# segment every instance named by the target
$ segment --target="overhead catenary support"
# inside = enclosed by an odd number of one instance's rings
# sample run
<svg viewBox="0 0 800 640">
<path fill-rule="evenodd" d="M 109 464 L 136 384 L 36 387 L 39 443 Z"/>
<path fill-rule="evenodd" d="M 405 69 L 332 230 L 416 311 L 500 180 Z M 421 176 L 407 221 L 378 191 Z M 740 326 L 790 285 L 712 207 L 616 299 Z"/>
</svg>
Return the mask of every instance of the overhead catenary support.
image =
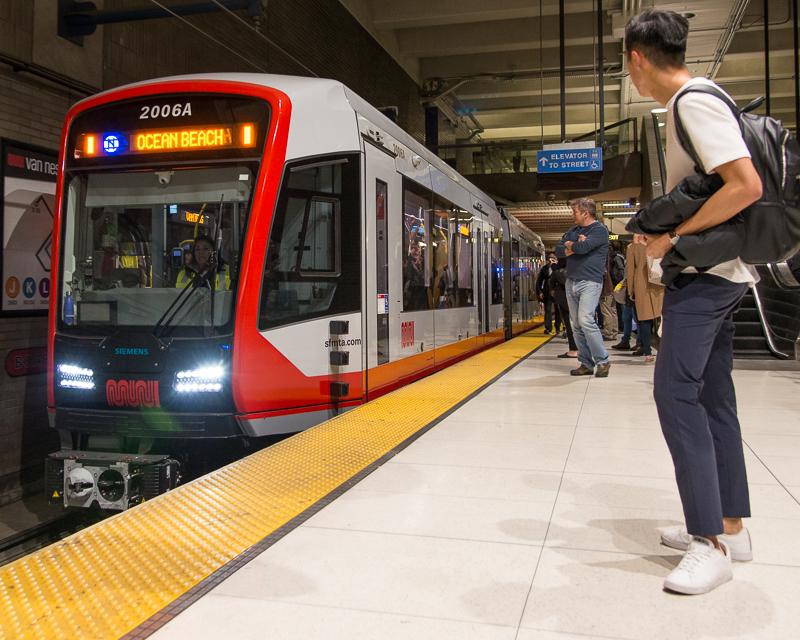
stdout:
<svg viewBox="0 0 800 640">
<path fill-rule="evenodd" d="M 770 47 L 769 18 L 769 0 L 763 0 L 764 26 L 764 60 L 765 68 L 764 72 L 765 84 L 765 103 L 766 115 L 771 115 L 770 77 L 770 61 L 769 57 Z"/>
<path fill-rule="evenodd" d="M 439 113 L 439 108 L 436 106 L 430 105 L 425 107 L 425 146 L 429 149 L 435 152 L 438 145 Z"/>
<path fill-rule="evenodd" d="M 793 58 L 794 66 L 794 81 L 795 103 L 795 131 L 800 130 L 800 50 L 800 46 L 798 30 L 798 12 L 800 0 L 793 0 L 792 6 L 793 24 L 793 42 L 794 54 Z"/>
<path fill-rule="evenodd" d="M 604 112 L 605 106 L 604 83 L 604 64 L 603 49 L 604 45 L 603 32 L 604 27 L 603 12 L 603 4 L 602 0 L 597 0 L 597 65 L 598 87 L 599 127 L 599 147 L 604 149 L 605 141 Z"/>
<path fill-rule="evenodd" d="M 98 25 L 152 19 L 168 18 L 175 15 L 185 16 L 229 10 L 247 10 L 251 17 L 261 16 L 263 7 L 260 0 L 216 0 L 212 2 L 199 2 L 174 6 L 167 9 L 161 6 L 153 6 L 136 9 L 112 10 L 98 10 L 93 2 L 70 0 L 58 0 L 58 35 L 65 38 L 79 38 L 94 33 Z"/>
<path fill-rule="evenodd" d="M 559 67 L 560 89 L 560 112 L 561 134 L 561 141 L 565 140 L 566 136 L 566 80 L 565 41 L 565 0 L 559 0 Z"/>
</svg>

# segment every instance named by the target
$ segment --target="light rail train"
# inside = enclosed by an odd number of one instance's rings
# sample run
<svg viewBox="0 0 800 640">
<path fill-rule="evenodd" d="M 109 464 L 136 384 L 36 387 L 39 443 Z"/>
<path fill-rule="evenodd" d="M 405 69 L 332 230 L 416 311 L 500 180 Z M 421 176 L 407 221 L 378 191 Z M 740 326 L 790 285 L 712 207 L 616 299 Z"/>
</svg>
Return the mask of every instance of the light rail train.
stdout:
<svg viewBox="0 0 800 640">
<path fill-rule="evenodd" d="M 123 510 L 176 485 L 182 464 L 203 450 L 301 430 L 530 328 L 538 310 L 533 285 L 544 256 L 541 240 L 445 163 L 341 83 L 329 80 L 253 74 L 218 74 L 165 78 L 117 88 L 79 102 L 67 115 L 61 146 L 49 329 L 48 405 L 51 425 L 60 435 L 62 448 L 48 459 L 47 484 L 51 499 L 66 506 Z"/>
</svg>

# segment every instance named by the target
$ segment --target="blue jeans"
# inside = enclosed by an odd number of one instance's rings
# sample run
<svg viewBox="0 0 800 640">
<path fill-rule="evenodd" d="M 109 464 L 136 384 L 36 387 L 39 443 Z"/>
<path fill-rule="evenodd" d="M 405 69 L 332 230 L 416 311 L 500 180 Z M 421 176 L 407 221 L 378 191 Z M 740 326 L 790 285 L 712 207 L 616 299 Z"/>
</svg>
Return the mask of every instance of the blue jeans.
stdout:
<svg viewBox="0 0 800 640">
<path fill-rule="evenodd" d="M 583 280 L 577 280 L 568 279 L 566 283 L 566 290 L 572 326 L 579 353 L 579 362 L 588 368 L 593 369 L 596 365 L 609 363 L 609 356 L 604 346 L 601 332 L 595 320 L 595 314 L 602 291 L 602 283 Z"/>
<path fill-rule="evenodd" d="M 629 342 L 632 334 L 634 314 L 634 308 L 632 303 L 627 303 L 621 307 L 623 308 L 622 315 L 623 327 L 622 342 Z"/>
</svg>

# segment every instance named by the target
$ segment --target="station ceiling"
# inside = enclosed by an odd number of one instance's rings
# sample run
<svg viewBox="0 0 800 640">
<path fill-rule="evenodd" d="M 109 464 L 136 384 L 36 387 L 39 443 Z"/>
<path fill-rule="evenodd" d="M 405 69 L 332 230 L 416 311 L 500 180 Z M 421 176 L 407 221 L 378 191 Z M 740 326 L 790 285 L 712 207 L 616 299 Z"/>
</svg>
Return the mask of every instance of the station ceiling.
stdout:
<svg viewBox="0 0 800 640">
<path fill-rule="evenodd" d="M 339 0 L 422 87 L 422 96 L 443 94 L 456 114 L 469 114 L 455 133 L 464 140 L 478 125 L 482 131 L 472 140 L 490 143 L 524 140 L 539 144 L 561 141 L 558 0 L 396 0 Z M 764 0 L 696 0 L 692 2 L 654 2 L 647 0 L 603 0 L 603 15 L 605 124 L 648 115 L 658 104 L 639 95 L 627 76 L 623 51 L 624 26 L 631 16 L 652 5 L 685 14 L 691 23 L 686 62 L 693 75 L 712 77 L 742 105 L 765 93 Z M 566 56 L 566 139 L 571 139 L 598 129 L 597 0 L 567 0 L 565 26 Z M 767 7 L 770 27 L 769 70 L 772 114 L 793 127 L 795 114 L 792 7 L 796 0 L 769 0 Z M 548 207 L 543 203 L 522 203 L 511 211 L 550 242 L 572 223 L 570 212 L 564 201 Z M 613 136 L 631 135 L 622 128 Z"/>
<path fill-rule="evenodd" d="M 483 129 L 481 140 L 527 139 L 557 142 L 560 138 L 558 0 L 403 0 L 340 0 L 422 87 L 434 95 L 449 90 L 456 107 L 471 111 Z M 741 103 L 765 93 L 763 0 L 697 0 L 693 2 L 657 2 L 657 7 L 693 14 L 686 62 L 693 74 L 711 76 Z M 566 131 L 569 138 L 590 132 L 597 127 L 596 0 L 567 0 L 566 4 Z M 603 7 L 605 106 L 605 124 L 647 114 L 657 104 L 639 96 L 625 73 L 622 39 L 626 19 L 654 3 L 640 0 L 604 0 Z M 790 0 L 769 0 L 772 113 L 788 123 L 794 123 L 793 44 Z"/>
</svg>

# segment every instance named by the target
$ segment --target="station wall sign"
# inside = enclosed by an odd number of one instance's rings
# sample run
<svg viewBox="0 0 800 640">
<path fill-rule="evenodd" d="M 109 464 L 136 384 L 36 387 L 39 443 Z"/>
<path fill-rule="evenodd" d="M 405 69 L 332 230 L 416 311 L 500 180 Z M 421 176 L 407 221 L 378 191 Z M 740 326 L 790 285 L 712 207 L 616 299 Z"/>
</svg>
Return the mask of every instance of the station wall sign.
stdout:
<svg viewBox="0 0 800 640">
<path fill-rule="evenodd" d="M 5 371 L 11 377 L 27 376 L 45 373 L 47 369 L 47 347 L 32 347 L 30 348 L 16 349 L 8 352 L 5 361 Z"/>
<path fill-rule="evenodd" d="M 51 285 L 51 254 L 58 158 L 56 152 L 9 140 L 1 139 L 0 144 L 0 224 L 2 239 L 0 258 L 0 277 L 2 301 L 0 312 L 5 315 L 47 315 Z"/>
<path fill-rule="evenodd" d="M 562 173 L 585 172 L 595 172 L 603 170 L 603 156 L 601 148 L 592 147 L 583 149 L 577 148 L 549 149 L 537 151 L 537 169 L 539 173 Z"/>
</svg>

